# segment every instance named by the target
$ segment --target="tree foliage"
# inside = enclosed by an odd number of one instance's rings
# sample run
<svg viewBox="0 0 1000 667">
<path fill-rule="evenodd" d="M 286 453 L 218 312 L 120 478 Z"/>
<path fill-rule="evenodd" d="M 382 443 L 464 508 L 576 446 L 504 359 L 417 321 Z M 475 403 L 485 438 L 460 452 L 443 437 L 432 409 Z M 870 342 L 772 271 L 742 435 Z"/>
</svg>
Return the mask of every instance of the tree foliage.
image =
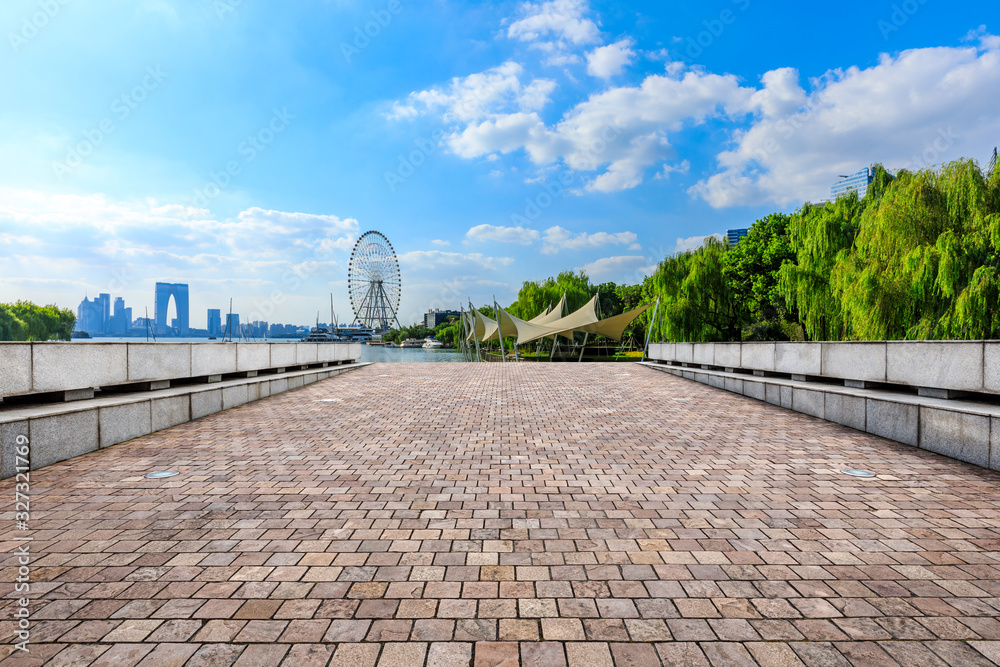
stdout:
<svg viewBox="0 0 1000 667">
<path fill-rule="evenodd" d="M 742 325 L 744 340 L 785 340 L 802 337 L 795 315 L 789 308 L 779 289 L 779 271 L 784 263 L 795 264 L 796 256 L 790 244 L 788 230 L 790 219 L 787 215 L 776 213 L 757 221 L 749 230 L 748 235 L 722 256 L 723 276 L 733 291 L 733 297 L 745 307 L 744 316 L 748 318 Z"/>
<path fill-rule="evenodd" d="M 76 321 L 75 315 L 69 309 L 61 309 L 54 305 L 40 306 L 23 300 L 13 304 L 0 304 L 0 341 L 27 341 L 70 340 Z"/>
<path fill-rule="evenodd" d="M 810 338 L 834 340 L 957 339 L 997 338 L 1000 334 L 1000 181 L 996 173 L 989 179 L 972 160 L 958 160 L 940 169 L 898 173 L 895 178 L 876 166 L 876 179 L 863 200 L 853 197 L 840 200 L 817 211 L 804 209 L 795 215 L 802 218 L 793 224 L 792 242 L 802 270 L 786 268 L 782 276 L 782 293 L 797 304 L 800 317 Z"/>
<path fill-rule="evenodd" d="M 661 301 L 654 333 L 667 340 L 676 341 L 723 341 L 740 340 L 742 327 L 746 319 L 746 306 L 737 297 L 737 290 L 724 273 L 724 258 L 729 249 L 728 244 L 714 237 L 708 237 L 700 248 L 669 257 L 659 264 L 652 281 L 652 291 Z"/>
</svg>

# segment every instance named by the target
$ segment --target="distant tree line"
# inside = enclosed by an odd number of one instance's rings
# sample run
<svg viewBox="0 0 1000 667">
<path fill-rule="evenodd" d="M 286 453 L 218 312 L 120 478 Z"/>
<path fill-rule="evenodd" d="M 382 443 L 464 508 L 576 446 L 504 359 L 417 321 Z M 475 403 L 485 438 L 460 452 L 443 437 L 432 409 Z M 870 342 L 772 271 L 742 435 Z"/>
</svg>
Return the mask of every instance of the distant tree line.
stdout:
<svg viewBox="0 0 1000 667">
<path fill-rule="evenodd" d="M 41 306 L 25 301 L 19 301 L 13 304 L 0 304 L 0 341 L 27 341 L 70 340 L 77 318 L 69 309 L 61 309 L 53 305 Z"/>
<path fill-rule="evenodd" d="M 383 335 L 383 341 L 397 343 L 409 339 L 421 340 L 429 337 L 435 338 L 446 345 L 456 345 L 461 327 L 460 318 L 455 315 L 433 329 L 427 327 L 422 323 L 417 323 L 411 326 L 391 330 Z"/>
</svg>

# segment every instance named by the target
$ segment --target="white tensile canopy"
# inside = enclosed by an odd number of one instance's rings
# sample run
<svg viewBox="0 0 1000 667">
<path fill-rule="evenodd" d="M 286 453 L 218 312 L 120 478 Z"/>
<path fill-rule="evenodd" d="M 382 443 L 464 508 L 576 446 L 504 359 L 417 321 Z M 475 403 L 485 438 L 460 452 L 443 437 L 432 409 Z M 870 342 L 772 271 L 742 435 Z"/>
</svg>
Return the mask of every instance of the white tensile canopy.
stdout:
<svg viewBox="0 0 1000 667">
<path fill-rule="evenodd" d="M 546 337 L 560 334 L 569 335 L 585 326 L 599 322 L 596 312 L 597 299 L 595 295 L 588 303 L 578 310 L 566 316 L 544 324 L 539 324 L 521 320 L 500 309 L 500 329 L 504 337 L 516 337 L 516 345 L 527 343 Z"/>
<path fill-rule="evenodd" d="M 640 315 L 652 306 L 652 304 L 648 304 L 622 314 L 605 319 L 591 325 L 578 329 L 579 331 L 592 334 L 601 335 L 613 340 L 619 341 L 622 337 L 625 329 Z"/>
<path fill-rule="evenodd" d="M 476 310 L 472 311 L 475 322 L 470 335 L 470 340 L 474 336 L 483 342 L 507 338 L 516 338 L 516 345 L 521 345 L 547 337 L 560 336 L 571 337 L 577 332 L 599 335 L 615 340 L 620 340 L 624 331 L 631 323 L 651 306 L 646 305 L 616 316 L 601 320 L 597 317 L 596 309 L 598 296 L 594 297 L 583 307 L 563 317 L 555 316 L 562 312 L 565 295 L 557 307 L 528 321 L 515 317 L 502 308 L 498 308 L 499 320 L 487 318 Z"/>
<path fill-rule="evenodd" d="M 559 302 L 556 306 L 537 316 L 531 320 L 528 321 L 533 324 L 546 324 L 562 318 L 566 300 L 566 296 L 564 292 Z"/>
</svg>

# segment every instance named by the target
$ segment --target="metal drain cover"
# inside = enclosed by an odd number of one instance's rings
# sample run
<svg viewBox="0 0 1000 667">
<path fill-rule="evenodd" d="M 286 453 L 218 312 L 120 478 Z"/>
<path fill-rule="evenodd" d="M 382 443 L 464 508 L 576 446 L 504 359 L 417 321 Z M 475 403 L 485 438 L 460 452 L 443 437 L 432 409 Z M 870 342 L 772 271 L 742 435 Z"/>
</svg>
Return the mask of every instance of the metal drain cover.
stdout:
<svg viewBox="0 0 1000 667">
<path fill-rule="evenodd" d="M 152 479 L 158 479 L 167 478 L 175 476 L 179 474 L 177 471 L 162 471 L 158 472 L 155 472 L 145 475 L 145 478 Z"/>
<path fill-rule="evenodd" d="M 867 478 L 871 478 L 876 477 L 876 474 L 871 472 L 862 470 L 854 469 L 845 469 L 841 471 L 841 473 L 856 477 Z"/>
<path fill-rule="evenodd" d="M 681 402 L 687 402 L 691 399 L 683 398 L 675 398 L 672 400 L 676 401 Z"/>
<path fill-rule="evenodd" d="M 343 400 L 341 399 L 319 399 L 318 403 L 319 402 L 340 402 Z"/>
</svg>

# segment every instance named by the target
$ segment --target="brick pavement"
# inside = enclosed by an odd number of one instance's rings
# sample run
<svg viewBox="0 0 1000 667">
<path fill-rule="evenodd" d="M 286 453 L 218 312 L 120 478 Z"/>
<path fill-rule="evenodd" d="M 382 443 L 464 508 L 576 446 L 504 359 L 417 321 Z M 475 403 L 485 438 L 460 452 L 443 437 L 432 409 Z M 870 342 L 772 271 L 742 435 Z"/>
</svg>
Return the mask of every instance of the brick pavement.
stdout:
<svg viewBox="0 0 1000 667">
<path fill-rule="evenodd" d="M 593 666 L 660 665 L 988 665 L 1000 660 L 1000 475 L 635 365 L 613 364 L 394 364 L 376 365 L 32 473 L 34 543 L 32 654 L 9 655 L 14 623 L 0 620 L 1 665 L 264 665 Z M 16 576 L 9 540 L 0 556 L 4 583 Z M 849 466 L 876 471 L 877 479 L 857 479 L 838 473 Z M 146 480 L 141 475 L 166 468 L 183 473 L 170 480 Z M 0 618 L 9 619 L 14 602 L 8 594 Z M 0 492 L 12 498 L 12 480 Z"/>
</svg>

